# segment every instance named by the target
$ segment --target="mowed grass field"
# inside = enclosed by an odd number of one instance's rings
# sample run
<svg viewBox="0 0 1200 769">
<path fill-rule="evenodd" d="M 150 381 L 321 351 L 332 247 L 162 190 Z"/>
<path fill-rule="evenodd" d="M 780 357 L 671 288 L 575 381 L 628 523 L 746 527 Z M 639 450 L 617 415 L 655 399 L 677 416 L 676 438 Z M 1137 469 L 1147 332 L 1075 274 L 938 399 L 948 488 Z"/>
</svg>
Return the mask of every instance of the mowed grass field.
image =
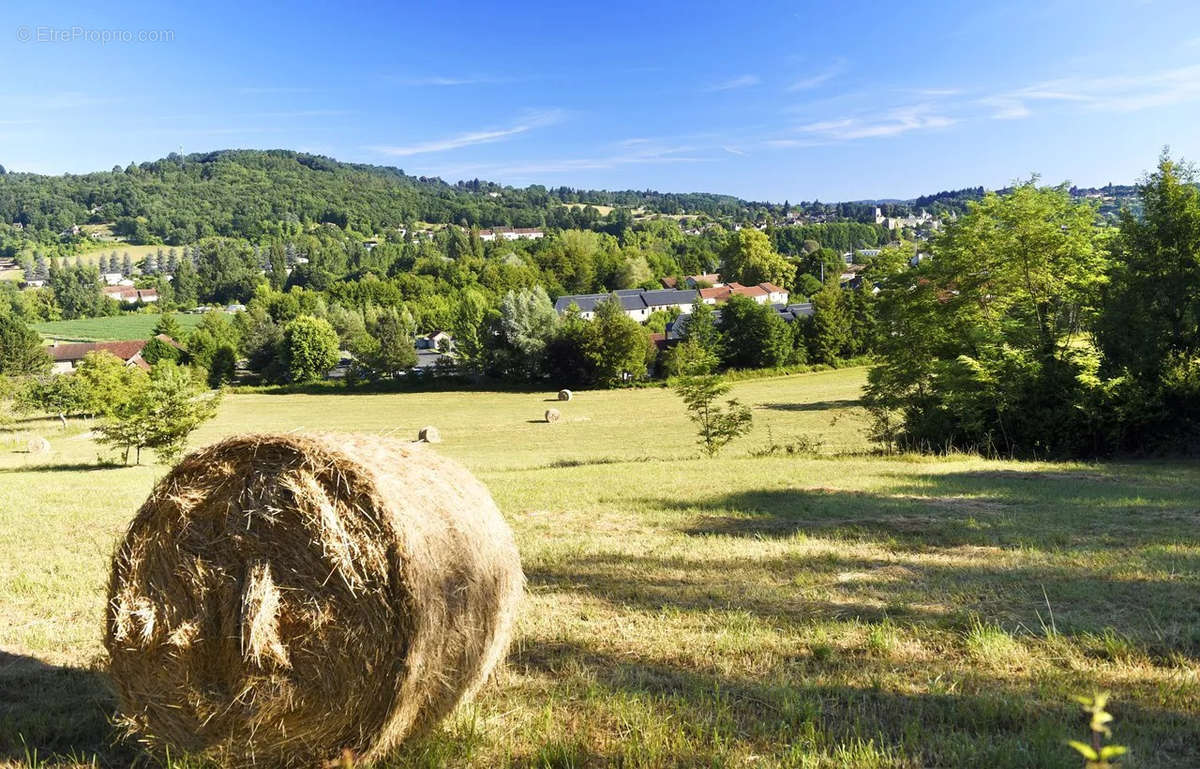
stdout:
<svg viewBox="0 0 1200 769">
<path fill-rule="evenodd" d="M 32 324 L 33 328 L 46 339 L 56 339 L 62 341 L 114 341 L 148 339 L 161 317 L 157 314 L 128 314 L 116 316 L 44 322 Z M 200 323 L 202 316 L 176 313 L 175 318 L 183 330 L 191 330 Z"/>
<path fill-rule="evenodd" d="M 1132 751 L 1122 766 L 1180 768 L 1200 766 L 1200 467 L 1188 462 L 1062 464 L 867 455 L 859 397 L 865 371 L 856 369 L 741 382 L 733 394 L 754 407 L 755 431 L 714 460 L 698 458 L 692 428 L 670 391 L 580 392 L 555 426 L 539 421 L 551 394 L 478 392 L 378 395 L 233 395 L 193 442 L 196 446 L 242 430 L 335 430 L 414 437 L 424 423 L 439 426 L 445 442 L 436 449 L 465 463 L 487 484 L 518 535 L 529 594 L 508 663 L 493 683 L 435 734 L 396 757 L 394 766 L 531 767 L 1070 767 L 1083 764 L 1063 741 L 1085 736 L 1084 720 L 1070 695 L 1110 691 L 1116 740 Z M 28 767 L 32 754 L 124 766 L 138 757 L 134 747 L 113 743 L 101 635 L 108 557 L 163 466 L 96 469 L 97 447 L 76 424 L 64 431 L 46 420 L 11 423 L 0 432 L 0 761 Z M 774 443 L 820 445 L 815 453 L 752 456 L 767 443 L 768 427 Z M 30 433 L 46 435 L 53 447 L 46 456 L 20 453 Z"/>
</svg>

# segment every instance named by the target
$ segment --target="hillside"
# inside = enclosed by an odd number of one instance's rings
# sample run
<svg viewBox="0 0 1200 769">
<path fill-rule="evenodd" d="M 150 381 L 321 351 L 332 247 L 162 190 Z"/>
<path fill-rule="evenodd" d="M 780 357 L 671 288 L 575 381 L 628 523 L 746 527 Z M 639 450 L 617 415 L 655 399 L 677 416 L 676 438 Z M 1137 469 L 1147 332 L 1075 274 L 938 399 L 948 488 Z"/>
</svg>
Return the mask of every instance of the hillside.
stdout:
<svg viewBox="0 0 1200 769">
<path fill-rule="evenodd" d="M 413 225 L 450 223 L 473 226 L 589 228 L 601 217 L 702 215 L 729 222 L 754 221 L 795 222 L 798 215 L 816 221 L 850 220 L 873 223 L 876 205 L 888 216 L 905 215 L 922 207 L 938 213 L 963 212 L 967 201 L 980 198 L 983 187 L 937 193 L 907 201 L 885 200 L 836 203 L 802 202 L 796 204 L 756 202 L 721 194 L 588 190 L 534 186 L 515 188 L 477 179 L 450 184 L 438 178 L 410 176 L 398 168 L 339 162 L 327 157 L 284 150 L 225 150 L 165 158 L 101 172 L 55 176 L 0 171 L 0 256 L 13 256 L 32 247 L 69 244 L 71 253 L 96 247 L 91 234 L 135 244 L 185 245 L 213 235 L 257 240 L 287 234 L 299 226 L 330 224 L 370 236 Z"/>
<path fill-rule="evenodd" d="M 133 243 L 185 244 L 213 234 L 257 239 L 283 230 L 290 224 L 331 224 L 369 234 L 418 222 L 520 227 L 574 226 L 581 214 L 563 203 L 576 203 L 637 208 L 670 215 L 685 212 L 741 217 L 755 204 L 725 195 L 590 191 L 535 186 L 518 189 L 475 180 L 451 185 L 437 178 L 413 177 L 396 168 L 343 163 L 324 157 L 282 150 L 228 150 L 167 158 L 93 174 L 52 176 L 24 173 L 0 173 L 0 223 L 18 223 L 22 234 L 52 239 L 74 225 L 112 222 L 115 233 Z"/>
</svg>

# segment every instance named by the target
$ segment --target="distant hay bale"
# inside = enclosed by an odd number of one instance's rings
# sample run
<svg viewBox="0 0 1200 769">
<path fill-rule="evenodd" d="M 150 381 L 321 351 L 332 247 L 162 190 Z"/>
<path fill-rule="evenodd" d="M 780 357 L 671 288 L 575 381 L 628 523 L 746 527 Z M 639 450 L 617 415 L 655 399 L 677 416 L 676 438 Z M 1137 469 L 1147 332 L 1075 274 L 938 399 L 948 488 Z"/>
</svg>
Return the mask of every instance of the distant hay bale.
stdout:
<svg viewBox="0 0 1200 769">
<path fill-rule="evenodd" d="M 573 397 L 572 391 L 568 389 L 563 389 L 558 392 L 557 397 L 559 401 L 571 401 Z"/>
<path fill-rule="evenodd" d="M 188 456 L 160 482 L 136 516 L 113 562 L 106 618 L 105 643 L 126 726 L 154 750 L 186 751 L 228 766 L 312 766 L 350 750 L 363 761 L 374 760 L 435 725 L 480 687 L 505 654 L 524 583 L 513 535 L 484 486 L 465 469 L 419 445 L 377 437 L 286 434 L 237 436 Z"/>
<path fill-rule="evenodd" d="M 441 441 L 439 430 L 433 426 L 425 426 L 419 430 L 418 439 L 419 441 L 429 443 L 440 443 Z"/>
<path fill-rule="evenodd" d="M 51 446 L 48 440 L 44 437 L 35 435 L 30 437 L 26 443 L 26 451 L 30 454 L 40 454 L 49 453 Z"/>
<path fill-rule="evenodd" d="M 556 409 L 552 408 L 546 410 L 544 416 L 545 421 L 552 424 L 561 421 L 561 413 Z"/>
</svg>

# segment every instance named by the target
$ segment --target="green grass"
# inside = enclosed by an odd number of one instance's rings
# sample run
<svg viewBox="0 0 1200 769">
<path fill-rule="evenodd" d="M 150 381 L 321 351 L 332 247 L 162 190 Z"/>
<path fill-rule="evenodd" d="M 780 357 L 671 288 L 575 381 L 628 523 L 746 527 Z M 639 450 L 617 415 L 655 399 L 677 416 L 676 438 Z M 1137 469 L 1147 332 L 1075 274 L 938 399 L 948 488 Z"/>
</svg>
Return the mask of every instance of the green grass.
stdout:
<svg viewBox="0 0 1200 769">
<path fill-rule="evenodd" d="M 755 431 L 714 460 L 700 459 L 678 400 L 667 390 L 578 393 L 556 426 L 539 421 L 551 394 L 425 393 L 382 395 L 233 394 L 193 443 L 244 430 L 331 429 L 414 437 L 421 424 L 437 424 L 445 440 L 438 450 L 462 461 L 486 482 L 516 531 L 530 588 L 508 664 L 495 682 L 433 735 L 397 756 L 394 766 L 637 767 L 1079 767 L 1064 739 L 1086 734 L 1073 694 L 1110 691 L 1117 741 L 1132 749 L 1125 766 L 1181 769 L 1200 765 L 1200 469 L 1194 463 L 1060 464 L 866 454 L 858 399 L 864 372 L 858 369 L 738 382 L 733 394 L 755 407 Z M 94 468 L 99 451 L 80 423 L 61 433 L 52 421 L 12 422 L 0 434 L 0 760 L 26 766 L 24 749 L 124 765 L 137 756 L 134 747 L 112 744 L 100 633 L 109 556 L 134 511 L 165 467 Z M 775 443 L 821 447 L 796 455 L 751 456 L 767 439 L 767 426 Z M 40 458 L 15 452 L 32 432 L 48 436 L 53 450 Z"/>
<path fill-rule="evenodd" d="M 150 337 L 161 316 L 157 314 L 127 314 L 109 317 L 55 321 L 32 324 L 33 328 L 46 339 L 57 339 L 61 341 L 116 341 L 146 339 Z M 201 315 L 176 314 L 175 318 L 185 331 L 195 328 L 201 320 Z"/>
</svg>

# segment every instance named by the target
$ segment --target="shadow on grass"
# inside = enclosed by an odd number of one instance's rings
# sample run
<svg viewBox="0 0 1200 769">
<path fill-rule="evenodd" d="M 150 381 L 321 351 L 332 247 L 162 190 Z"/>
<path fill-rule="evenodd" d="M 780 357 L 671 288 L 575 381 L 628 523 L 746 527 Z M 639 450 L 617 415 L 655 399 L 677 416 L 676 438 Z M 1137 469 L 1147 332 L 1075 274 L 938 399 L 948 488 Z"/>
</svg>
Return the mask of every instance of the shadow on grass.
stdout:
<svg viewBox="0 0 1200 769">
<path fill-rule="evenodd" d="M 1001 470 L 942 473 L 895 472 L 886 493 L 806 486 L 738 492 L 698 502 L 675 499 L 642 500 L 647 504 L 697 515 L 685 530 L 688 534 L 786 538 L 800 533 L 859 541 L 880 539 L 894 546 L 916 550 L 955 546 L 1022 547 L 1041 549 L 1112 550 L 1193 542 L 1200 522 L 1200 510 L 1194 501 L 1200 496 L 1200 483 L 1170 476 L 1170 468 L 1110 468 L 1096 470 L 1014 471 Z"/>
<path fill-rule="evenodd" d="M 553 681 L 568 701 L 558 706 L 585 722 L 626 721 L 619 713 L 577 713 L 588 706 L 615 707 L 633 700 L 650 713 L 648 728 L 629 722 L 628 728 L 641 733 L 635 751 L 655 741 L 698 752 L 680 765 L 724 764 L 704 757 L 734 743 L 760 754 L 797 758 L 793 745 L 808 755 L 840 756 L 840 766 L 985 766 L 1001 769 L 1078 766 L 1078 758 L 1063 742 L 1082 733 L 1083 723 L 1078 707 L 1057 687 L 1037 687 L 987 674 L 968 673 L 955 691 L 910 693 L 871 684 L 871 667 L 883 672 L 891 665 L 885 660 L 818 661 L 811 656 L 781 661 L 755 675 L 714 668 L 601 650 L 584 643 L 563 641 L 527 644 L 509 659 L 517 671 Z M 1198 719 L 1178 710 L 1147 708 L 1125 700 L 1116 707 L 1119 742 L 1132 746 L 1140 765 L 1184 767 L 1200 756 Z M 862 673 L 863 684 L 828 683 L 831 665 L 852 665 Z M 572 692 L 594 690 L 599 686 L 607 695 L 572 701 Z M 672 766 L 684 757 L 666 752 Z M 911 676 L 930 675 L 916 667 Z"/>
<path fill-rule="evenodd" d="M 34 658 L 0 651 L 0 762 L 22 762 L 36 755 L 41 766 L 47 763 L 90 763 L 94 760 L 101 766 L 128 766 L 137 754 L 133 749 L 116 744 L 112 720 L 116 707 L 116 700 L 106 676 L 97 671 L 70 667 L 55 667 Z"/>
<path fill-rule="evenodd" d="M 859 407 L 862 402 L 858 399 L 837 399 L 814 402 L 772 402 L 757 404 L 754 408 L 766 410 L 793 412 L 823 411 L 828 410 Z"/>
<path fill-rule="evenodd" d="M 135 465 L 124 465 L 117 463 L 57 463 L 38 465 L 34 464 L 14 467 L 0 468 L 0 473 L 38 473 L 61 472 L 86 472 L 108 470 L 135 467 Z"/>
</svg>

